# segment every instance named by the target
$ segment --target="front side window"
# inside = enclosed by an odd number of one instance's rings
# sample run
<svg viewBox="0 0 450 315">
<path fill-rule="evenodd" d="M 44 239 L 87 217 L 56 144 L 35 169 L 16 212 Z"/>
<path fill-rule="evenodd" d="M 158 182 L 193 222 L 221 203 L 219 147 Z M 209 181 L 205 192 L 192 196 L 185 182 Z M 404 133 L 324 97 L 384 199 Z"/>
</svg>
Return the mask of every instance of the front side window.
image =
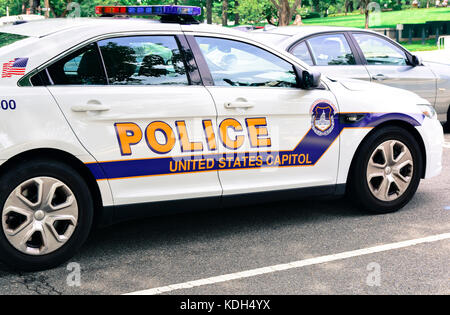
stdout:
<svg viewBox="0 0 450 315">
<path fill-rule="evenodd" d="M 307 42 L 303 42 L 299 44 L 292 50 L 292 52 L 291 53 L 298 58 L 307 64 L 311 66 L 315 65 L 314 64 L 307 46 L 306 43 Z"/>
<path fill-rule="evenodd" d="M 345 37 L 343 34 L 328 34 L 314 37 L 307 40 L 311 48 L 315 63 L 315 65 L 319 66 L 336 65 L 356 65 L 355 58 Z"/>
<path fill-rule="evenodd" d="M 55 85 L 103 85 L 107 84 L 105 73 L 101 62 L 101 58 L 96 44 L 91 44 L 60 60 L 48 67 L 48 70 L 50 77 Z"/>
<path fill-rule="evenodd" d="M 110 84 L 115 85 L 188 85 L 189 83 L 182 53 L 174 36 L 137 36 L 135 37 L 127 37 L 117 38 L 100 41 L 99 45 L 104 61 L 108 78 Z"/>
<path fill-rule="evenodd" d="M 216 86 L 234 86 L 257 87 L 274 87 L 293 88 L 297 87 L 297 79 L 295 73 L 294 68 L 291 64 L 268 52 L 252 45 L 232 40 L 204 37 L 195 37 L 205 58 Z"/>
<path fill-rule="evenodd" d="M 371 65 L 393 65 L 402 66 L 407 65 L 407 58 L 405 52 L 399 48 L 385 40 L 377 36 L 368 34 L 358 33 L 354 33 L 353 35 L 361 49 L 368 64 Z"/>
</svg>

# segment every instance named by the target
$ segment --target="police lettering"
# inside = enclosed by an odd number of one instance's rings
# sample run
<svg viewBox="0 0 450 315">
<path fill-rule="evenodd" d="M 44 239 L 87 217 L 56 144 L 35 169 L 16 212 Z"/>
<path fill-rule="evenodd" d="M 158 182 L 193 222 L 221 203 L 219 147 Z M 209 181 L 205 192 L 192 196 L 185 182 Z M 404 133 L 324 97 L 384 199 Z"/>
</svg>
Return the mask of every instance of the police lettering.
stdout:
<svg viewBox="0 0 450 315">
<path fill-rule="evenodd" d="M 132 155 L 132 147 L 140 143 L 144 138 L 150 150 L 158 154 L 167 154 L 173 150 L 178 141 L 181 152 L 190 152 L 217 151 L 216 131 L 215 131 L 211 120 L 203 120 L 202 123 L 206 146 L 201 141 L 193 141 L 190 136 L 188 127 L 185 121 L 180 120 L 175 122 L 175 128 L 162 121 L 153 121 L 143 131 L 140 126 L 135 123 L 130 122 L 118 123 L 114 125 L 122 156 Z M 240 122 L 231 118 L 222 121 L 219 125 L 217 134 L 221 144 L 226 148 L 233 150 L 237 150 L 242 147 L 247 136 L 251 147 L 258 148 L 271 147 L 271 139 L 268 132 L 266 118 L 247 118 L 245 126 L 247 133 Z"/>
</svg>

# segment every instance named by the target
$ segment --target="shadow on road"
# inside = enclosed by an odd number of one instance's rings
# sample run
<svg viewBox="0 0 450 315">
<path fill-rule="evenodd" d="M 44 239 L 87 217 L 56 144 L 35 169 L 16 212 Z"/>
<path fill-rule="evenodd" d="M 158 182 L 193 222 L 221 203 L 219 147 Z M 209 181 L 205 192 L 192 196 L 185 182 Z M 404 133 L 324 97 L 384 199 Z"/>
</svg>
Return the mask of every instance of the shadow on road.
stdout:
<svg viewBox="0 0 450 315">
<path fill-rule="evenodd" d="M 189 243 L 199 240 L 231 237 L 236 234 L 275 229 L 284 228 L 288 225 L 300 226 L 306 224 L 316 224 L 324 221 L 337 220 L 348 217 L 360 217 L 367 216 L 343 199 L 336 200 L 314 201 L 310 200 L 290 201 L 266 204 L 257 206 L 222 209 L 218 210 L 214 209 L 205 211 L 170 215 L 125 222 L 101 229 L 94 230 L 80 253 L 81 258 L 94 257 L 101 261 L 102 254 L 111 254 L 120 252 L 121 255 L 132 254 L 141 250 L 155 249 L 183 243 Z M 8 267 L 0 263 L 0 277 L 11 273 Z"/>
</svg>

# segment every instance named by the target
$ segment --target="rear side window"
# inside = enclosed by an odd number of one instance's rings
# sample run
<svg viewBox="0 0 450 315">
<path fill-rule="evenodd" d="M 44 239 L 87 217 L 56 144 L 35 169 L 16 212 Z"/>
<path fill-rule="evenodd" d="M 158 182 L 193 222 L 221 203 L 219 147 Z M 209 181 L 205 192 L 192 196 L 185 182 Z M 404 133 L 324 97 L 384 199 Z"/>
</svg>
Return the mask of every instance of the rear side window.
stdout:
<svg viewBox="0 0 450 315">
<path fill-rule="evenodd" d="M 99 42 L 99 46 L 103 57 L 108 77 L 109 83 L 113 85 L 188 85 L 189 81 L 184 62 L 184 57 L 174 36 L 137 36 L 133 37 L 123 37 L 104 40 Z"/>
<path fill-rule="evenodd" d="M 0 33 L 0 48 L 3 47 L 7 46 L 21 40 L 28 38 L 27 36 L 18 35 L 14 34 L 6 33 Z"/>
<path fill-rule="evenodd" d="M 55 85 L 106 85 L 107 83 L 106 77 L 99 52 L 96 44 L 91 44 L 64 58 L 58 61 L 49 67 L 48 68 L 48 72 L 52 80 Z"/>
<path fill-rule="evenodd" d="M 356 64 L 354 56 L 346 39 L 343 34 L 329 34 L 317 36 L 307 40 L 311 48 L 314 60 L 316 66 L 339 65 L 354 65 Z"/>
</svg>

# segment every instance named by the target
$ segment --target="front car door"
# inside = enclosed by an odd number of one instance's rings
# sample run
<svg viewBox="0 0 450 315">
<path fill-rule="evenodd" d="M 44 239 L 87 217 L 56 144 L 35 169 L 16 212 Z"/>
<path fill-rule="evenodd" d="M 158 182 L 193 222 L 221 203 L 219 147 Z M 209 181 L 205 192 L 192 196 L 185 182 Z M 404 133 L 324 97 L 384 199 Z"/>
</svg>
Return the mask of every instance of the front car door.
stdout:
<svg viewBox="0 0 450 315">
<path fill-rule="evenodd" d="M 338 112 L 336 100 L 333 94 L 326 89 L 304 90 L 297 88 L 297 79 L 292 61 L 281 58 L 267 48 L 261 48 L 255 43 L 250 43 L 233 37 L 225 38 L 214 37 L 207 34 L 199 34 L 190 40 L 191 46 L 196 46 L 205 59 L 197 61 L 204 66 L 202 76 L 208 77 L 208 88 L 214 99 L 218 114 L 218 164 L 219 176 L 225 196 L 275 190 L 290 190 L 295 188 L 314 187 L 335 188 L 339 155 L 339 141 L 334 141 L 337 137 L 338 127 L 333 115 Z M 312 124 L 312 113 L 318 113 L 314 116 L 324 124 Z"/>
<path fill-rule="evenodd" d="M 312 67 L 314 69 L 322 73 L 332 77 L 349 78 L 364 80 L 370 81 L 370 76 L 360 59 L 354 48 L 352 50 L 352 44 L 348 39 L 346 33 L 327 33 L 325 34 L 320 34 L 308 37 L 307 39 L 303 39 L 290 48 L 289 52 Z"/>
<path fill-rule="evenodd" d="M 80 141 L 99 163 L 88 164 L 98 181 L 107 180 L 112 190 L 115 205 L 141 203 L 179 199 L 220 196 L 222 192 L 216 171 L 208 171 L 207 166 L 198 167 L 193 171 L 192 155 L 202 155 L 206 145 L 201 121 L 211 121 L 214 125 L 216 118 L 216 110 L 212 97 L 201 83 L 192 54 L 187 48 L 183 34 L 152 33 L 146 35 L 112 36 L 92 43 L 68 55 L 47 68 L 54 85 L 48 86 Z M 176 169 L 177 161 L 182 161 L 185 169 Z"/>
<path fill-rule="evenodd" d="M 366 67 L 371 77 L 372 81 L 398 88 L 405 89 L 413 92 L 428 100 L 434 106 L 436 99 L 436 78 L 433 72 L 427 66 L 411 66 L 411 60 L 412 56 L 400 47 L 379 35 L 363 32 L 353 32 L 352 36 L 366 62 Z"/>
</svg>

